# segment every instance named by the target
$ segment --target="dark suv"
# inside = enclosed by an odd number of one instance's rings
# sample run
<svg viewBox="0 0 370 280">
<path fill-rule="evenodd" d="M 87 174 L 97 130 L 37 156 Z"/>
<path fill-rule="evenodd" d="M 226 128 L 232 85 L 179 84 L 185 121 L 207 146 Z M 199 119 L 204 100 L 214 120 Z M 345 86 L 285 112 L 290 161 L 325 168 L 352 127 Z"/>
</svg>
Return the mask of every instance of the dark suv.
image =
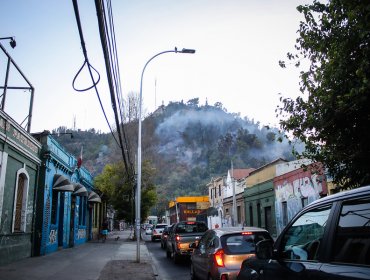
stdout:
<svg viewBox="0 0 370 280">
<path fill-rule="evenodd" d="M 166 254 L 167 258 L 172 258 L 175 263 L 179 263 L 183 257 L 190 257 L 193 251 L 193 248 L 190 248 L 189 245 L 199 240 L 204 234 L 208 229 L 208 228 L 204 222 L 192 221 L 183 221 L 175 224 L 171 230 L 167 239 Z"/>
<path fill-rule="evenodd" d="M 370 279 L 370 186 L 367 186 L 325 197 L 312 203 L 300 211 L 286 227 L 274 243 L 268 240 L 259 241 L 256 246 L 256 258 L 247 259 L 243 263 L 237 279 L 298 279 L 302 280 L 311 279 Z"/>
</svg>

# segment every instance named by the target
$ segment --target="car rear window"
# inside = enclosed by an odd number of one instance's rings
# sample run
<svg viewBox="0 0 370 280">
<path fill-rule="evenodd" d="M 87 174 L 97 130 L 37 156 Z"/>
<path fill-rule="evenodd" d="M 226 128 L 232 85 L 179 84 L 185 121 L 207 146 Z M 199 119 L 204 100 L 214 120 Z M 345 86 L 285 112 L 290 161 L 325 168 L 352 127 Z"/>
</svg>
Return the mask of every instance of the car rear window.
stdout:
<svg viewBox="0 0 370 280">
<path fill-rule="evenodd" d="M 266 232 L 243 232 L 245 233 L 239 232 L 241 233 L 231 234 L 225 235 L 221 237 L 221 244 L 224 249 L 226 254 L 242 254 L 255 253 L 255 246 L 257 242 L 267 239 L 271 239 L 271 236 Z"/>
<path fill-rule="evenodd" d="M 156 229 L 160 228 L 164 228 L 168 226 L 166 225 L 161 225 L 159 224 L 155 226 Z"/>
<path fill-rule="evenodd" d="M 185 222 L 187 223 L 182 223 L 178 224 L 175 230 L 175 233 L 202 233 L 208 230 L 207 226 L 203 223 Z"/>
</svg>

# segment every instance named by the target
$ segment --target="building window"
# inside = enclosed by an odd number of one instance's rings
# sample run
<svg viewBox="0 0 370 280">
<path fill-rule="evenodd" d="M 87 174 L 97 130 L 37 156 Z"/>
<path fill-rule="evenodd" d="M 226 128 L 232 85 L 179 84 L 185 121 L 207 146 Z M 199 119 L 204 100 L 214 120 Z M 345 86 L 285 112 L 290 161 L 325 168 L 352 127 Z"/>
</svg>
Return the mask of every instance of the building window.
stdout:
<svg viewBox="0 0 370 280">
<path fill-rule="evenodd" d="M 261 227 L 261 204 L 259 203 L 257 203 L 257 217 L 258 227 Z"/>
<path fill-rule="evenodd" d="M 93 209 L 94 215 L 93 219 L 94 223 L 94 227 L 97 228 L 99 227 L 99 215 L 98 208 L 99 204 L 95 203 L 94 202 Z"/>
<path fill-rule="evenodd" d="M 192 210 L 196 209 L 196 203 L 189 203 L 188 205 L 187 203 L 187 208 L 188 210 Z"/>
<path fill-rule="evenodd" d="M 14 200 L 13 223 L 13 232 L 25 232 L 26 230 L 27 202 L 28 198 L 29 178 L 27 171 L 23 168 L 17 172 L 16 190 Z"/>
<path fill-rule="evenodd" d="M 57 191 L 53 190 L 52 192 L 52 196 L 51 213 L 51 224 L 55 225 L 57 222 L 57 215 L 58 199 L 59 193 Z"/>
<path fill-rule="evenodd" d="M 272 231 L 272 211 L 271 206 L 268 206 L 264 208 L 265 222 L 265 229 L 270 232 Z"/>
<path fill-rule="evenodd" d="M 214 190 L 215 198 L 217 197 L 217 191 L 215 186 Z"/>
<path fill-rule="evenodd" d="M 221 185 L 219 185 L 219 196 L 221 196 Z"/>
<path fill-rule="evenodd" d="M 250 226 L 253 226 L 254 222 L 253 221 L 253 208 L 251 204 L 249 207 L 250 224 Z"/>
<path fill-rule="evenodd" d="M 237 206 L 237 223 L 240 224 L 241 222 L 241 206 Z"/>
<path fill-rule="evenodd" d="M 86 214 L 86 198 L 81 196 L 79 200 L 79 225 L 85 225 L 86 223 L 85 224 Z"/>
<path fill-rule="evenodd" d="M 211 187 L 211 189 L 210 196 L 212 200 L 213 198 L 213 189 Z"/>
<path fill-rule="evenodd" d="M 282 202 L 283 219 L 283 225 L 286 226 L 288 222 L 288 215 L 287 202 L 285 201 L 286 202 Z"/>
<path fill-rule="evenodd" d="M 308 205 L 308 198 L 307 197 L 303 197 L 301 198 L 302 204 L 302 208 Z"/>
</svg>

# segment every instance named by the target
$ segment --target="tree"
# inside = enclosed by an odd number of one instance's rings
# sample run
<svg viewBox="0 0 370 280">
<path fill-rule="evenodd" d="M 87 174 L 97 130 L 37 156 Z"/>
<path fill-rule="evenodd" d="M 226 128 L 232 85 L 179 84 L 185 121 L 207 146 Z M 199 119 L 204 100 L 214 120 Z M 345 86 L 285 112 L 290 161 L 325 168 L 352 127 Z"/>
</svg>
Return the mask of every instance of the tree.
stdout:
<svg viewBox="0 0 370 280">
<path fill-rule="evenodd" d="M 124 110 L 124 122 L 129 123 L 135 121 L 137 122 L 139 118 L 139 93 L 132 91 L 128 93 L 127 100 L 125 100 L 123 106 L 124 104 L 123 112 Z M 147 116 L 147 111 L 143 106 L 142 109 L 141 115 L 143 118 L 146 114 Z M 142 105 L 143 103 L 143 98 L 142 100 Z"/>
<path fill-rule="evenodd" d="M 352 188 L 370 183 L 370 76 L 370 7 L 367 1 L 351 0 L 333 0 L 325 4 L 315 1 L 311 4 L 298 6 L 297 10 L 304 15 L 305 20 L 300 23 L 299 32 L 299 37 L 295 46 L 296 54 L 288 54 L 288 59 L 298 67 L 303 59 L 308 59 L 310 65 L 308 69 L 301 72 L 300 90 L 302 94 L 294 100 L 289 98 L 282 99 L 282 105 L 278 107 L 277 112 L 282 116 L 281 127 L 306 144 L 306 150 L 298 155 L 324 164 L 335 183 L 346 188 Z M 285 62 L 279 61 L 282 67 L 286 66 Z"/>
<path fill-rule="evenodd" d="M 139 94 L 135 92 L 129 92 L 127 97 L 127 101 L 125 103 L 125 118 L 126 122 L 128 122 L 137 121 L 139 118 L 138 113 L 139 115 Z"/>
<path fill-rule="evenodd" d="M 191 107 L 198 107 L 199 103 L 199 98 L 195 98 L 191 99 L 187 101 L 187 105 Z"/>
<path fill-rule="evenodd" d="M 135 217 L 134 206 L 134 199 L 135 197 L 134 188 L 131 181 L 127 177 L 124 167 L 123 162 L 118 162 L 120 163 L 106 165 L 102 173 L 95 177 L 95 185 L 107 198 L 109 204 L 111 204 L 118 214 L 118 219 L 125 219 L 126 221 L 133 222 Z M 155 205 L 157 198 L 154 184 L 152 183 L 153 169 L 148 161 L 144 161 L 142 171 L 141 218 L 144 219 L 148 216 L 150 208 Z"/>
</svg>

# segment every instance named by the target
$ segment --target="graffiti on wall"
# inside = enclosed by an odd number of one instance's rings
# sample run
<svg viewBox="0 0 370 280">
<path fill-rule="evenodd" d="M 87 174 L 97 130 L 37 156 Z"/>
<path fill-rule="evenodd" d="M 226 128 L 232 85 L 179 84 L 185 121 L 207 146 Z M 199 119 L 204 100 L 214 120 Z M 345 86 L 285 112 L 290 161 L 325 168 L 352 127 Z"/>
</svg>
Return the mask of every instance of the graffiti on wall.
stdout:
<svg viewBox="0 0 370 280">
<path fill-rule="evenodd" d="M 294 176 L 286 177 L 282 180 L 277 180 L 275 183 L 275 191 L 276 199 L 275 203 L 276 219 L 277 230 L 278 235 L 286 225 L 286 223 L 292 219 L 296 213 L 300 211 L 304 206 L 320 198 L 320 194 L 326 189 L 326 183 L 321 180 L 321 176 L 316 174 L 312 174 L 308 172 L 302 172 Z"/>
<path fill-rule="evenodd" d="M 292 198 L 317 198 L 323 190 L 322 182 L 319 180 L 317 180 L 318 174 L 313 174 L 309 177 L 298 178 L 292 181 L 286 180 L 281 184 L 275 185 L 276 200 L 281 202 L 282 201 L 286 201 Z"/>
<path fill-rule="evenodd" d="M 50 230 L 49 237 L 49 243 L 52 244 L 56 242 L 57 240 L 57 230 L 53 229 L 54 230 Z"/>
<path fill-rule="evenodd" d="M 77 235 L 77 239 L 82 239 L 86 238 L 86 230 L 84 229 L 78 229 Z"/>
</svg>

